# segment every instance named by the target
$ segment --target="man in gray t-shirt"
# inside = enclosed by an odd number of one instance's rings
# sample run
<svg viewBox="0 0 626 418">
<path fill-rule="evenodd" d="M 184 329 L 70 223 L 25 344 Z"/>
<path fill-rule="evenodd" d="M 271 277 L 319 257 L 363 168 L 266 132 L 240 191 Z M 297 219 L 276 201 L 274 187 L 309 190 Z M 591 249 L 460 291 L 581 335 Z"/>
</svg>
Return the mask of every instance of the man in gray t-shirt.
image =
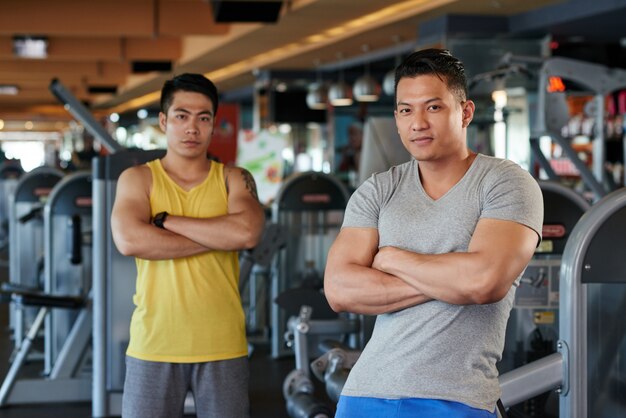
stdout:
<svg viewBox="0 0 626 418">
<path fill-rule="evenodd" d="M 468 99 L 463 64 L 444 50 L 429 49 L 410 54 L 396 70 L 396 122 L 401 139 L 414 160 L 373 176 L 357 189 L 347 206 L 342 229 L 329 253 L 325 276 L 326 296 L 334 310 L 378 315 L 372 336 L 348 378 L 338 405 L 337 417 L 495 417 L 495 404 L 499 396 L 496 363 L 502 354 L 506 324 L 512 306 L 517 279 L 529 261 L 540 238 L 543 215 L 541 192 L 535 180 L 517 165 L 509 161 L 472 153 L 466 146 L 466 130 L 474 115 L 474 103 Z"/>
</svg>

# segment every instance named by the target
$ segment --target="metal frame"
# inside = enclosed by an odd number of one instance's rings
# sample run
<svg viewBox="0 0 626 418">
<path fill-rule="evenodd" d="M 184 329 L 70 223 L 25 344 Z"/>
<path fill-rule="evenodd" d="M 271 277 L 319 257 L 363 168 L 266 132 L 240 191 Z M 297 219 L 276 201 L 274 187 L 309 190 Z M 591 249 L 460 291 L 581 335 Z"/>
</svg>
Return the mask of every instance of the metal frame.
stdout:
<svg viewBox="0 0 626 418">
<path fill-rule="evenodd" d="M 502 399 L 505 406 L 511 406 L 551 389 L 556 389 L 560 396 L 560 416 L 566 418 L 586 418 L 588 414 L 588 375 L 587 318 L 588 310 L 587 287 L 582 281 L 582 274 L 593 267 L 585 263 L 585 259 L 592 241 L 601 227 L 612 215 L 626 206 L 626 187 L 606 196 L 589 209 L 575 226 L 565 247 L 560 274 L 560 315 L 558 348 L 559 352 L 502 375 L 499 378 L 502 391 Z"/>
<path fill-rule="evenodd" d="M 585 258 L 591 242 L 602 225 L 615 212 L 626 206 L 626 187 L 608 195 L 592 207 L 581 219 L 572 233 L 564 252 L 562 265 L 560 274 L 561 278 L 560 303 L 560 342 L 563 347 L 567 347 L 569 352 L 569 362 L 566 366 L 569 372 L 569 387 L 564 388 L 560 400 L 560 409 L 562 416 L 572 418 L 587 418 L 588 403 L 587 348 L 587 287 L 581 281 L 582 273 L 592 267 L 585 264 Z"/>
<path fill-rule="evenodd" d="M 290 275 L 291 266 L 298 262 L 297 255 L 298 248 L 293 248 L 294 238 L 301 239 L 301 231 L 293 228 L 300 228 L 305 222 L 295 225 L 285 218 L 292 214 L 301 214 L 309 220 L 306 225 L 310 228 L 323 228 L 336 227 L 338 231 L 341 225 L 331 225 L 325 222 L 330 211 L 340 212 L 343 219 L 343 211 L 349 199 L 349 194 L 345 186 L 333 176 L 319 172 L 306 172 L 297 175 L 284 182 L 277 195 L 272 207 L 272 222 L 285 227 L 287 238 L 287 246 L 282 250 L 278 251 L 273 263 L 271 278 L 271 300 L 274 301 L 280 294 L 288 289 L 290 280 L 296 279 Z M 276 303 L 272 303 L 270 310 L 271 332 L 271 353 L 274 358 L 290 355 L 292 351 L 283 345 L 283 336 L 287 328 L 288 316 Z M 318 256 L 323 256 L 323 260 L 314 260 L 316 269 L 324 268 L 327 249 L 319 252 Z M 319 197 L 328 193 L 328 200 L 307 202 L 304 195 Z M 325 187 L 316 187 L 316 190 L 303 190 L 301 183 L 310 182 Z M 317 239 L 316 244 L 324 245 Z"/>
<path fill-rule="evenodd" d="M 32 267 L 37 265 L 38 256 L 36 247 L 41 247 L 43 253 L 42 232 L 39 228 L 30 227 L 25 231 L 18 219 L 25 214 L 36 205 L 40 206 L 41 202 L 29 203 L 35 200 L 22 200 L 25 193 L 29 199 L 35 192 L 23 191 L 29 184 L 40 176 L 46 185 L 39 186 L 52 189 L 53 185 L 60 181 L 63 176 L 62 172 L 54 168 L 41 166 L 21 176 L 10 199 L 9 222 L 9 283 L 19 286 L 33 286 L 32 280 L 25 278 L 24 266 Z M 13 330 L 15 345 L 17 351 L 25 336 L 25 330 L 28 326 L 27 322 L 31 324 L 37 309 L 28 308 L 26 313 L 24 308 L 11 304 L 9 313 L 10 325 Z"/>
<path fill-rule="evenodd" d="M 69 91 L 68 91 L 58 79 L 53 79 L 49 85 L 49 89 L 54 96 L 59 100 L 72 115 L 77 120 L 111 153 L 122 151 L 124 148 L 115 140 L 111 136 L 94 118 L 87 108 Z"/>
<path fill-rule="evenodd" d="M 532 137 L 537 138 L 546 134 L 559 144 L 567 156 L 579 171 L 584 182 L 594 194 L 597 201 L 608 193 L 602 184 L 605 178 L 604 162 L 605 160 L 604 129 L 596 129 L 596 136 L 593 143 L 593 166 L 591 170 L 581 161 L 567 140 L 561 136 L 560 131 L 562 124 L 562 115 L 556 115 L 552 112 L 559 107 L 550 103 L 559 93 L 548 93 L 547 88 L 549 76 L 558 76 L 575 82 L 587 87 L 594 94 L 596 112 L 595 123 L 597 127 L 604 127 L 604 100 L 606 95 L 610 93 L 626 87 L 626 71 L 567 58 L 556 57 L 545 60 L 539 72 L 538 110 L 536 127 Z M 539 155 L 543 155 L 538 146 L 532 148 L 541 165 L 545 164 Z"/>
<path fill-rule="evenodd" d="M 40 306 L 37 314 L 25 337 L 21 340 L 15 357 L 0 389 L 0 405 L 55 402 L 87 401 L 91 399 L 91 374 L 83 372 L 85 360 L 91 343 L 92 317 L 90 307 L 86 301 L 88 289 L 77 289 L 77 294 L 58 296 L 56 283 L 57 275 L 67 273 L 59 270 L 61 262 L 53 248 L 60 242 L 55 238 L 55 231 L 65 233 L 65 228 L 53 229 L 53 223 L 58 220 L 54 216 L 77 203 L 75 198 L 85 191 L 85 185 L 89 186 L 90 173 L 76 173 L 64 178 L 55 185 L 49 195 L 43 210 L 43 226 L 45 262 L 44 284 L 46 293 L 38 294 L 16 292 L 12 295 L 13 305 L 19 305 L 18 312 L 26 306 Z M 43 326 L 45 335 L 44 378 L 19 379 L 19 374 L 30 353 L 34 341 L 40 333 Z M 74 312 L 67 315 L 55 316 L 58 308 L 67 308 L 68 297 Z M 60 335 L 55 331 L 60 322 L 67 322 L 58 328 L 64 330 Z M 86 269 L 87 277 L 91 274 L 91 265 Z M 81 208 L 83 212 L 90 212 L 90 208 Z M 62 344 L 54 345 L 62 340 Z"/>
<path fill-rule="evenodd" d="M 144 163 L 164 155 L 164 150 L 154 151 L 127 151 L 94 159 L 93 168 L 93 276 L 92 280 L 93 298 L 93 369 L 92 392 L 92 417 L 120 416 L 121 412 L 123 375 L 124 367 L 124 353 L 128 339 L 130 319 L 133 310 L 132 299 L 135 283 L 132 271 L 124 271 L 128 267 L 134 269 L 134 258 L 124 257 L 117 251 L 112 239 L 110 224 L 110 217 L 115 195 L 115 191 L 118 177 L 125 168 Z"/>
<path fill-rule="evenodd" d="M 44 274 L 45 292 L 50 295 L 77 296 L 86 296 L 91 288 L 92 265 L 90 256 L 78 266 L 69 265 L 68 258 L 63 256 L 67 249 L 68 237 L 58 236 L 67 232 L 67 224 L 59 226 L 59 221 L 70 220 L 72 214 L 80 214 L 86 218 L 84 224 L 91 226 L 91 206 L 77 207 L 76 202 L 77 197 L 91 197 L 91 172 L 77 172 L 66 176 L 54 187 L 44 207 Z M 46 317 L 45 326 L 45 361 L 44 374 L 49 374 L 53 367 L 74 322 L 81 312 L 66 310 L 56 310 Z M 67 211 L 67 206 L 72 207 L 71 214 Z M 60 245 L 66 247 L 59 249 Z"/>
</svg>

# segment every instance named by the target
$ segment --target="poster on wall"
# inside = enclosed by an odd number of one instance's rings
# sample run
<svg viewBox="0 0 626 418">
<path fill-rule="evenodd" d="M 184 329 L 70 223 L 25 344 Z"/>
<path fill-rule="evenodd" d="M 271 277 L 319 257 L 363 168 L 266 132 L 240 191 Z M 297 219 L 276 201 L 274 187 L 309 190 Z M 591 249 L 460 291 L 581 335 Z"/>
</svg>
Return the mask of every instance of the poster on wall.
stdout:
<svg viewBox="0 0 626 418">
<path fill-rule="evenodd" d="M 237 133 L 239 128 L 238 124 L 239 120 L 239 105 L 226 103 L 219 105 L 215 121 L 212 139 L 208 149 L 209 157 L 216 159 L 226 165 L 235 165 L 237 154 Z"/>
<path fill-rule="evenodd" d="M 275 197 L 282 183 L 283 167 L 282 151 L 288 146 L 287 138 L 282 134 L 278 132 L 274 133 L 266 130 L 255 132 L 251 130 L 241 130 L 239 134 L 238 147 L 237 165 L 247 169 L 254 177 L 257 187 L 260 202 L 266 205 L 270 203 Z"/>
</svg>

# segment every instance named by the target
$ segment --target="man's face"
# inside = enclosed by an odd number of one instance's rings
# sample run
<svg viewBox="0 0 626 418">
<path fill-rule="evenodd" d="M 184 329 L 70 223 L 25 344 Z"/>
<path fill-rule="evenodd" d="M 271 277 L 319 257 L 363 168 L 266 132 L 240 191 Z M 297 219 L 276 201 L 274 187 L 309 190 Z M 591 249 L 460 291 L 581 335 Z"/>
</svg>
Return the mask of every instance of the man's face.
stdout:
<svg viewBox="0 0 626 418">
<path fill-rule="evenodd" d="M 178 91 L 174 93 L 172 102 L 166 114 L 160 112 L 159 117 L 160 126 L 166 135 L 168 144 L 168 150 L 186 157 L 194 157 L 200 154 L 205 155 L 209 146 L 213 131 L 214 115 L 213 105 L 210 99 L 204 95 L 196 92 Z"/>
<path fill-rule="evenodd" d="M 474 104 L 468 100 L 461 102 L 459 98 L 450 91 L 445 83 L 435 75 L 421 75 L 413 78 L 402 78 L 397 85 L 395 118 L 398 131 L 404 146 L 413 157 L 420 161 L 443 161 L 457 155 L 466 149 L 466 136 L 465 129 L 473 118 Z"/>
</svg>

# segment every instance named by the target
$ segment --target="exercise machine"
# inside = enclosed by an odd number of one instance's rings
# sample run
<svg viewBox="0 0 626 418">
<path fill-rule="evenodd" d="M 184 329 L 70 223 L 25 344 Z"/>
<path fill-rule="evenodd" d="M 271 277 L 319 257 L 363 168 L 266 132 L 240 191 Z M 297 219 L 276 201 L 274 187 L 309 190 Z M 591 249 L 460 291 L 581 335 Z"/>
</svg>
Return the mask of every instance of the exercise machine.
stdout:
<svg viewBox="0 0 626 418">
<path fill-rule="evenodd" d="M 593 205 L 579 220 L 566 243 L 559 272 L 560 287 L 559 304 L 559 336 L 556 353 L 511 371 L 500 376 L 503 403 L 507 408 L 547 391 L 554 390 L 559 394 L 559 415 L 563 418 L 597 418 L 626 416 L 626 399 L 623 395 L 623 383 L 626 379 L 626 369 L 622 360 L 626 357 L 626 324 L 623 320 L 623 314 L 626 310 L 626 270 L 624 255 L 626 251 L 626 188 L 609 194 Z"/>
<path fill-rule="evenodd" d="M 164 150 L 153 151 L 125 151 L 94 159 L 93 168 L 93 348 L 92 417 L 120 416 L 125 372 L 125 353 L 129 340 L 129 326 L 134 306 L 132 300 L 135 290 L 136 267 L 134 257 L 124 257 L 117 249 L 113 241 L 110 225 L 112 208 L 114 203 L 117 181 L 122 171 L 131 166 L 142 164 L 154 159 L 163 157 Z"/>
<path fill-rule="evenodd" d="M 558 183 L 549 181 L 539 181 L 544 203 L 543 239 L 524 272 L 517 289 L 513 308 L 507 325 L 505 345 L 502 360 L 498 365 L 499 372 L 504 373 L 555 352 L 558 338 L 559 292 L 559 272 L 564 247 L 577 222 L 591 205 L 573 190 Z M 544 416 L 544 411 L 551 407 L 547 405 L 549 393 L 529 400 L 526 404 L 515 407 L 523 410 L 526 417 Z M 552 409 L 558 409 L 558 402 L 553 402 Z"/>
<path fill-rule="evenodd" d="M 325 266 L 328 249 L 338 234 L 349 195 L 344 185 L 332 176 L 318 172 L 308 172 L 293 176 L 284 183 L 279 191 L 272 207 L 272 221 L 286 230 L 286 246 L 276 254 L 272 270 L 271 300 L 276 303 L 271 304 L 271 356 L 277 358 L 292 354 L 291 349 L 284 343 L 284 335 L 287 330 L 288 317 L 299 315 L 301 305 L 313 305 L 313 315 L 322 319 L 330 319 L 334 316 L 321 292 L 322 276 Z"/>
<path fill-rule="evenodd" d="M 62 179 L 63 173 L 56 169 L 48 167 L 38 167 L 20 178 L 10 199 L 9 206 L 9 282 L 2 285 L 3 291 L 10 292 L 14 290 L 23 291 L 34 291 L 43 290 L 43 265 L 44 261 L 43 226 L 43 208 L 53 187 Z M 10 326 L 13 331 L 13 335 L 16 351 L 24 338 L 24 330 L 29 327 L 36 315 L 36 309 L 21 307 L 11 303 L 9 312 Z"/>
<path fill-rule="evenodd" d="M 3 251 L 8 245 L 9 236 L 8 227 L 8 222 L 10 207 L 10 197 L 14 194 L 17 183 L 23 172 L 23 170 L 19 164 L 19 162 L 12 162 L 15 160 L 0 162 L 0 247 Z"/>
<path fill-rule="evenodd" d="M 562 148 L 563 152 L 579 173 L 585 185 L 594 194 L 594 200 L 600 199 L 610 190 L 606 185 L 608 180 L 604 165 L 606 159 L 605 128 L 605 97 L 610 93 L 626 88 L 626 71 L 601 65 L 568 58 L 554 57 L 544 61 L 539 72 L 538 106 L 536 123 L 531 136 L 531 149 L 536 160 L 540 164 L 551 180 L 558 180 L 558 176 L 543 153 L 539 145 L 539 137 L 547 136 Z M 565 91 L 557 91 L 549 92 L 550 81 L 556 77 L 571 81 L 583 87 L 594 97 L 589 109 L 594 119 L 593 146 L 593 157 L 591 169 L 581 160 L 568 139 L 563 136 L 562 129 L 567 123 L 569 119 L 569 111 L 567 107 Z M 516 60 L 514 56 L 508 59 Z"/>
<path fill-rule="evenodd" d="M 90 237 L 81 227 L 82 222 L 91 225 L 91 177 L 89 173 L 75 173 L 64 178 L 54 186 L 43 209 L 43 227 L 45 258 L 43 290 L 14 288 L 11 292 L 11 301 L 15 306 L 37 309 L 37 313 L 17 351 L 14 359 L 0 389 L 0 406 L 17 404 L 80 401 L 88 401 L 91 397 L 90 382 L 89 347 L 91 343 L 91 312 L 89 306 L 90 279 L 91 275 Z M 34 378 L 21 376 L 22 368 L 42 328 L 44 329 L 44 365 L 42 375 Z"/>
</svg>

